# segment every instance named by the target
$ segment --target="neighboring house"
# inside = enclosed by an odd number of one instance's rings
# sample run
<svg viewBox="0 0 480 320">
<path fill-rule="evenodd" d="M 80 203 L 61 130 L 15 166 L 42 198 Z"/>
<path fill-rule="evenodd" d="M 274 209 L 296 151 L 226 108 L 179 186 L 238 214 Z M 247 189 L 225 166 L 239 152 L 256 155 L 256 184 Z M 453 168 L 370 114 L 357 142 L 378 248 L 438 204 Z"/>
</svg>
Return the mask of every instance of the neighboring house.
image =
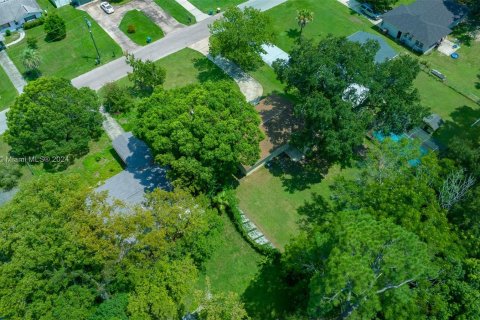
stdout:
<svg viewBox="0 0 480 320">
<path fill-rule="evenodd" d="M 398 40 L 415 51 L 422 53 L 426 53 L 430 51 L 440 44 L 456 25 L 458 25 L 467 14 L 467 9 L 453 0 L 419 0 L 409 5 L 402 5 L 386 13 L 382 16 L 383 20 L 379 27 L 392 37 Z"/>
<path fill-rule="evenodd" d="M 35 0 L 0 0 L 0 32 L 5 32 L 7 29 L 13 31 L 18 29 L 22 27 L 24 23 L 38 18 L 42 15 L 42 10 Z"/>
<path fill-rule="evenodd" d="M 381 36 L 361 31 L 359 31 L 346 38 L 350 41 L 359 43 L 364 45 L 368 41 L 377 41 L 380 47 L 375 56 L 375 62 L 378 64 L 390 60 L 394 58 L 398 55 L 397 53 Z"/>
<path fill-rule="evenodd" d="M 166 169 L 159 166 L 153 162 L 153 158 L 147 145 L 141 140 L 132 135 L 133 134 L 129 132 L 121 135 L 113 140 L 112 145 L 118 155 L 126 165 L 125 170 L 105 181 L 105 183 L 96 189 L 97 192 L 108 191 L 110 201 L 119 200 L 128 205 L 140 205 L 144 202 L 146 193 L 152 191 L 156 188 L 160 188 L 166 190 L 171 190 L 171 186 L 166 177 Z"/>
</svg>

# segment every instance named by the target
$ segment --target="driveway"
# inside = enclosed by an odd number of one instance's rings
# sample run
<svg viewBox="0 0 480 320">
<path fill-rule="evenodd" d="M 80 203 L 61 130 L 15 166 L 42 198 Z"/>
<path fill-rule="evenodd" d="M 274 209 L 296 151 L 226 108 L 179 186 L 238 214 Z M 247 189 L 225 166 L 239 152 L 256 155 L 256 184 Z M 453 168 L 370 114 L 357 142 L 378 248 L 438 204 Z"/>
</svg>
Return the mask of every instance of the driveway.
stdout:
<svg viewBox="0 0 480 320">
<path fill-rule="evenodd" d="M 112 14 L 108 15 L 100 8 L 100 1 L 98 0 L 78 7 L 78 9 L 85 11 L 117 42 L 124 51 L 132 52 L 140 47 L 128 38 L 119 28 L 122 19 L 127 12 L 133 10 L 140 10 L 162 29 L 165 35 L 166 34 L 185 27 L 164 11 L 152 0 L 134 0 L 124 5 L 114 7 L 116 11 Z"/>
</svg>

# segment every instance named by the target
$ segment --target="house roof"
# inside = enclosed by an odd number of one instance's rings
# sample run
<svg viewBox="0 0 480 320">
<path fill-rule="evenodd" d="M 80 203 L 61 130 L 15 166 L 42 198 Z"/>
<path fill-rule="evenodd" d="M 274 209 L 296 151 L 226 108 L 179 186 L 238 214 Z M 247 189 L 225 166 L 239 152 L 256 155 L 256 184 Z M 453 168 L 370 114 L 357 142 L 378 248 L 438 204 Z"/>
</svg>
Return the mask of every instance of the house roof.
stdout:
<svg viewBox="0 0 480 320">
<path fill-rule="evenodd" d="M 35 0 L 0 0 L 0 25 L 8 23 L 12 21 L 18 21 L 26 15 L 32 13 L 41 13 L 42 10 Z"/>
<path fill-rule="evenodd" d="M 127 166 L 133 168 L 138 168 L 147 167 L 153 164 L 153 159 L 149 148 L 146 143 L 139 139 L 134 136 L 131 132 L 126 132 L 128 133 L 124 133 L 113 140 L 112 145 L 118 155 Z"/>
<path fill-rule="evenodd" d="M 356 42 L 364 45 L 367 41 L 372 40 L 379 42 L 380 47 L 375 56 L 375 63 L 382 63 L 386 61 L 394 58 L 397 56 L 397 52 L 390 46 L 387 43 L 382 37 L 377 35 L 366 32 L 360 31 L 349 36 L 347 39 L 353 42 Z"/>
<path fill-rule="evenodd" d="M 466 7 L 460 5 L 453 0 L 419 0 L 409 5 L 402 5 L 386 13 L 382 17 L 384 22 L 396 27 L 405 34 L 409 33 L 417 40 L 428 46 L 433 44 L 442 38 L 451 33 L 450 26 L 455 22 L 461 19 L 466 15 L 467 11 Z"/>
</svg>

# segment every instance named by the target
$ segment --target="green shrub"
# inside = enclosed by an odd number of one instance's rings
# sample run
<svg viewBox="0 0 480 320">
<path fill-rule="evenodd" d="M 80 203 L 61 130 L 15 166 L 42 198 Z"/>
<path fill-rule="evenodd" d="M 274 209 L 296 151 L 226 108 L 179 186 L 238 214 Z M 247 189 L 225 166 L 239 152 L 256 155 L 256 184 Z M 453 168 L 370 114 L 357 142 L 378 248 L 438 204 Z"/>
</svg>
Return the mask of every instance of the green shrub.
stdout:
<svg viewBox="0 0 480 320">
<path fill-rule="evenodd" d="M 22 175 L 20 168 L 17 164 L 8 163 L 4 162 L 0 162 L 0 189 L 8 191 L 9 190 L 10 190 L 16 186 L 18 182 L 18 180 Z"/>
<path fill-rule="evenodd" d="M 64 39 L 66 36 L 66 26 L 65 22 L 61 17 L 56 14 L 49 14 L 45 20 L 44 29 L 46 33 L 46 40 L 49 41 L 58 41 Z"/>
<path fill-rule="evenodd" d="M 131 108 L 133 104 L 133 100 L 127 88 L 119 86 L 115 83 L 108 83 L 104 88 L 104 92 L 103 105 L 106 111 L 112 113 L 126 112 Z"/>
<path fill-rule="evenodd" d="M 135 25 L 130 24 L 129 26 L 128 24 L 127 31 L 128 33 L 132 34 L 136 32 L 136 28 Z"/>
<path fill-rule="evenodd" d="M 26 30 L 33 28 L 37 26 L 43 25 L 45 21 L 45 19 L 43 16 L 39 18 L 25 23 L 24 22 L 23 29 Z"/>
<path fill-rule="evenodd" d="M 7 29 L 5 33 L 5 34 L 7 37 L 11 36 L 11 30 L 9 29 Z"/>
<path fill-rule="evenodd" d="M 38 49 L 37 39 L 35 38 L 27 38 L 26 43 L 27 41 L 27 47 L 30 49 L 34 50 Z"/>
</svg>

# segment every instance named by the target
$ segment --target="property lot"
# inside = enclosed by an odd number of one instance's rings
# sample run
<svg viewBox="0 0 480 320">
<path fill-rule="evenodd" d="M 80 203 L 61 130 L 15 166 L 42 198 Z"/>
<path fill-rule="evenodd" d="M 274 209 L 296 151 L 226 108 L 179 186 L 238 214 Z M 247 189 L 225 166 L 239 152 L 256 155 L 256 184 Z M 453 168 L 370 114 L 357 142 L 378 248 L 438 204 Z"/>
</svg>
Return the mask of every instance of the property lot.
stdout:
<svg viewBox="0 0 480 320">
<path fill-rule="evenodd" d="M 45 33 L 42 25 L 26 31 L 26 36 L 30 38 L 36 38 L 38 45 L 38 51 L 41 58 L 40 70 L 42 75 L 47 76 L 55 76 L 71 79 L 96 67 L 95 62 L 96 56 L 96 52 L 85 23 L 84 18 L 90 19 L 92 26 L 92 31 L 96 41 L 101 57 L 101 62 L 106 63 L 122 55 L 122 50 L 99 26 L 88 14 L 69 6 L 67 6 L 55 11 L 66 21 L 67 37 L 61 41 L 49 42 L 45 41 Z M 19 70 L 23 73 L 25 69 L 22 63 L 22 54 L 27 46 L 26 40 L 13 46 L 8 49 L 8 54 Z"/>
<path fill-rule="evenodd" d="M 185 25 L 190 25 L 195 23 L 196 21 L 195 17 L 174 0 L 155 0 L 156 3 L 166 12 L 179 22 Z"/>
</svg>

